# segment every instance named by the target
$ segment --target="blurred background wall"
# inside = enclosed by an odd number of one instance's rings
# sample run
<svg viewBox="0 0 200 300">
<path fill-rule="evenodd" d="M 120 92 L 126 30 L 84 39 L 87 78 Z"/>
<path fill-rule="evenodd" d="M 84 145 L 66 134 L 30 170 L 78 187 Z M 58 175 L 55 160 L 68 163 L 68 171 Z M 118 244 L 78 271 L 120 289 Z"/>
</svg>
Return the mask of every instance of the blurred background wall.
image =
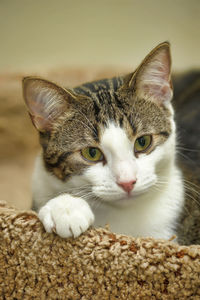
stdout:
<svg viewBox="0 0 200 300">
<path fill-rule="evenodd" d="M 196 68 L 200 66 L 200 0 L 92 0 L 0 0 L 0 71 L 24 70 L 59 66 L 88 66 L 111 65 L 136 66 L 145 55 L 155 46 L 162 41 L 168 40 L 172 43 L 173 65 L 175 70 L 182 70 L 192 67 Z"/>
</svg>

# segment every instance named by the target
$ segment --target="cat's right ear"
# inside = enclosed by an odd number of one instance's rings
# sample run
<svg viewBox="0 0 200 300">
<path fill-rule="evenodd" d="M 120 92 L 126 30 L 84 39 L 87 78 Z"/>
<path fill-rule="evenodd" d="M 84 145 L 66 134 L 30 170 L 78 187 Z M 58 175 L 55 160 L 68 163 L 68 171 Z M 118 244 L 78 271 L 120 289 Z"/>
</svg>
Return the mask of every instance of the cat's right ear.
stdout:
<svg viewBox="0 0 200 300">
<path fill-rule="evenodd" d="M 166 105 L 166 106 L 170 103 L 173 94 L 171 78 L 171 63 L 170 44 L 167 42 L 165 42 L 160 44 L 151 51 L 142 62 L 140 65 L 132 75 L 128 83 L 128 88 L 132 90 L 138 97 L 151 101 L 159 105 Z"/>
<path fill-rule="evenodd" d="M 28 109 L 31 119 L 34 125 L 40 132 L 51 131 L 53 124 L 60 115 L 67 109 L 69 105 L 70 99 L 76 98 L 71 91 L 66 90 L 55 84 L 51 82 L 40 78 L 34 77 L 25 77 L 23 80 L 23 93 L 24 99 Z"/>
</svg>

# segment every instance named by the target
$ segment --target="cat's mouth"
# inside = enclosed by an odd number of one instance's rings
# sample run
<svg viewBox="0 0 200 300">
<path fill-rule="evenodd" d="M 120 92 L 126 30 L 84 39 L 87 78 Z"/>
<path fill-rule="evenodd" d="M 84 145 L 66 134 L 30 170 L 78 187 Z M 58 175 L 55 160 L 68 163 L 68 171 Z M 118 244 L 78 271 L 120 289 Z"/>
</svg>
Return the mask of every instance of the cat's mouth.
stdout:
<svg viewBox="0 0 200 300">
<path fill-rule="evenodd" d="M 137 196 L 132 195 L 128 195 L 127 193 L 127 195 L 118 199 L 114 201 L 109 202 L 113 205 L 122 206 L 127 206 L 131 204 L 136 201 Z"/>
<path fill-rule="evenodd" d="M 147 192 L 146 188 L 145 190 L 136 192 L 136 191 L 131 192 L 133 193 L 122 195 L 117 199 L 113 200 L 112 203 L 119 205 L 128 205 L 132 203 L 133 202 L 137 201 L 140 196 L 146 194 L 144 193 L 148 193 Z"/>
<path fill-rule="evenodd" d="M 134 202 L 138 199 L 140 195 L 142 195 L 146 192 L 148 192 L 145 189 L 144 191 L 140 191 L 138 192 L 134 191 L 130 193 L 117 193 L 119 192 L 105 193 L 106 194 L 100 193 L 102 194 L 97 196 L 99 200 L 99 201 L 110 204 L 110 205 L 123 206 L 129 205 Z"/>
</svg>

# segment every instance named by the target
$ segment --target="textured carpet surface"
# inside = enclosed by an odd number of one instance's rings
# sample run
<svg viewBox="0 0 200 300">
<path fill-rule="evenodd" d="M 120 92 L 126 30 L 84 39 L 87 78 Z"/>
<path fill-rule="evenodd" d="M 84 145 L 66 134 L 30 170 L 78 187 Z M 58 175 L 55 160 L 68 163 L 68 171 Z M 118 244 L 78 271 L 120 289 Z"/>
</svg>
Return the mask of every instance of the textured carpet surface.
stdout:
<svg viewBox="0 0 200 300">
<path fill-rule="evenodd" d="M 5 202 L 0 202 L 0 291 L 1 299 L 106 299 L 200 299 L 200 246 L 194 245 L 188 246 L 180 246 L 171 241 L 157 240 L 149 238 L 134 238 L 115 234 L 104 228 L 90 229 L 76 239 L 62 239 L 55 235 L 46 233 L 36 214 L 31 211 L 21 211 L 7 206 Z"/>
</svg>

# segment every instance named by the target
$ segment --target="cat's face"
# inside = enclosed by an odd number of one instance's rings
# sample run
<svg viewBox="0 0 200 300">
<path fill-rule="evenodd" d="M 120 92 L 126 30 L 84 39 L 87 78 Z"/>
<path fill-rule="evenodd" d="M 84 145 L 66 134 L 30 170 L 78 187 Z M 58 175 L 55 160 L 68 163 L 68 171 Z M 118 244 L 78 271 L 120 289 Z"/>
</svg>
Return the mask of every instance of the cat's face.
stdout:
<svg viewBox="0 0 200 300">
<path fill-rule="evenodd" d="M 173 113 L 170 102 L 172 95 L 170 79 L 170 60 L 169 47 L 168 43 L 163 43 L 153 50 L 142 63 L 135 73 L 122 77 L 103 80 L 85 84 L 72 90 L 66 90 L 50 82 L 36 78 L 25 78 L 24 83 L 24 96 L 33 122 L 40 133 L 40 140 L 43 147 L 44 159 L 46 169 L 68 185 L 70 183 L 88 193 L 104 201 L 114 202 L 135 197 L 154 187 L 164 173 L 164 169 L 168 167 L 173 156 L 175 137 L 175 125 L 173 121 Z"/>
</svg>

